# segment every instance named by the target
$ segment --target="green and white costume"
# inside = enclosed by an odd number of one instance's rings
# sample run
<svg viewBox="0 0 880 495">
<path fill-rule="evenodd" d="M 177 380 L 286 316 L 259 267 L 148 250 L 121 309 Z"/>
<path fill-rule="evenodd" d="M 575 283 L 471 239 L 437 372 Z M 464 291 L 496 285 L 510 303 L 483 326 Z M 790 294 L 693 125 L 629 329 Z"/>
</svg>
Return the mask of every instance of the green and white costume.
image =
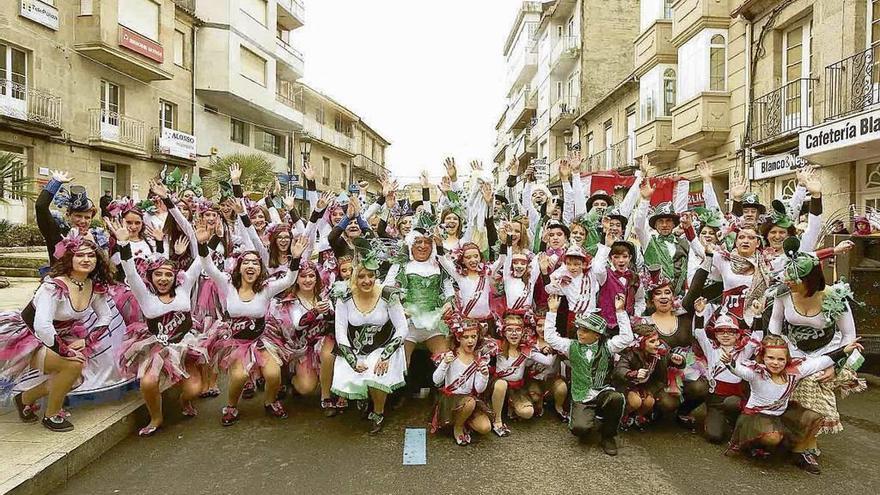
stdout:
<svg viewBox="0 0 880 495">
<path fill-rule="evenodd" d="M 341 296 L 335 305 L 335 336 L 339 358 L 335 360 L 332 391 L 336 395 L 350 399 L 367 399 L 369 387 L 389 393 L 405 385 L 406 360 L 402 343 L 407 334 L 406 318 L 396 290 L 385 288 L 374 308 L 358 308 L 349 292 Z M 375 371 L 376 365 L 381 361 L 388 361 L 388 370 L 380 377 Z M 360 373 L 354 370 L 360 363 L 367 369 Z"/>
</svg>

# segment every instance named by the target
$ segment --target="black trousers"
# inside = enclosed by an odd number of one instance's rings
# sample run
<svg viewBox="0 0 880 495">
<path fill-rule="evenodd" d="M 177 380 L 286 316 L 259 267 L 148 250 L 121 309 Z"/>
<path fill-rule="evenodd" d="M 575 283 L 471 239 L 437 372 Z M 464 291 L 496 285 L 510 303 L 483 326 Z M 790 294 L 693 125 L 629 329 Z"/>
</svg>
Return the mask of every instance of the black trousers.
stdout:
<svg viewBox="0 0 880 495">
<path fill-rule="evenodd" d="M 591 430 L 595 428 L 598 420 L 600 434 L 605 438 L 613 437 L 617 434 L 619 424 L 624 412 L 625 400 L 623 394 L 613 390 L 606 390 L 599 393 L 595 399 L 588 403 L 572 402 L 570 414 L 570 429 L 573 434 L 582 438 L 589 434 Z"/>
<path fill-rule="evenodd" d="M 742 398 L 739 396 L 721 396 L 714 394 L 710 394 L 706 400 L 706 405 L 707 409 L 705 421 L 705 431 L 707 439 L 713 443 L 722 443 L 728 440 L 735 424 L 740 413 L 740 406 Z"/>
</svg>

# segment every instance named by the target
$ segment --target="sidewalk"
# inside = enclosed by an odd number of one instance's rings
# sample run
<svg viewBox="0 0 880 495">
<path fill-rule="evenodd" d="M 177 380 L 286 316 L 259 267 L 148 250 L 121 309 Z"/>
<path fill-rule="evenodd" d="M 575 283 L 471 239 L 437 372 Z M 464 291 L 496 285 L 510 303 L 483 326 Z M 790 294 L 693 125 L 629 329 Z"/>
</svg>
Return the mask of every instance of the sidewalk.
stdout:
<svg viewBox="0 0 880 495">
<path fill-rule="evenodd" d="M 136 430 L 139 416 L 137 412 L 143 403 L 138 393 L 134 391 L 127 394 L 123 400 L 93 405 L 80 405 L 71 410 L 75 431 L 64 433 L 50 432 L 39 423 L 25 424 L 20 421 L 14 408 L 0 408 L 0 495 L 42 495 L 63 484 L 71 477 L 120 441 Z"/>
<path fill-rule="evenodd" d="M 0 289 L 0 311 L 10 311 L 23 309 L 32 298 L 39 285 L 39 279 L 31 278 L 7 277 L 11 285 L 6 288 Z"/>
</svg>

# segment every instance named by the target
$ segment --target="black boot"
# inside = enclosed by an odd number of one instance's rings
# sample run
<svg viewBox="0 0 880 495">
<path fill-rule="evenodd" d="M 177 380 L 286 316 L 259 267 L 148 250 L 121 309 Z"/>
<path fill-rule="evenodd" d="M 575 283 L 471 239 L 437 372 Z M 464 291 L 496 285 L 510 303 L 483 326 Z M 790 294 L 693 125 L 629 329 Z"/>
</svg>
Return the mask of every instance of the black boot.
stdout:
<svg viewBox="0 0 880 495">
<path fill-rule="evenodd" d="M 384 422 L 384 415 L 373 412 L 369 414 L 369 418 L 371 425 L 369 431 L 370 434 L 378 434 L 382 430 Z"/>
</svg>

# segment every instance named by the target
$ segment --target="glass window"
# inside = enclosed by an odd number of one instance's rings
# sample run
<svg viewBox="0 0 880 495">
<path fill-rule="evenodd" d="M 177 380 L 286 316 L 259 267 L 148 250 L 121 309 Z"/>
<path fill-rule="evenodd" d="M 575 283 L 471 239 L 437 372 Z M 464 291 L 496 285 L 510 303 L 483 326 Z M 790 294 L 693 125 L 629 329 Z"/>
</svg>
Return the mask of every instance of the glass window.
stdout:
<svg viewBox="0 0 880 495">
<path fill-rule="evenodd" d="M 248 145 L 249 139 L 248 125 L 244 122 L 235 119 L 231 119 L 231 127 L 230 140 L 239 144 Z"/>
<path fill-rule="evenodd" d="M 325 124 L 325 112 L 323 107 L 318 107 L 316 110 L 316 121 L 320 124 Z"/>
<path fill-rule="evenodd" d="M 329 185 L 330 169 L 330 159 L 326 157 L 323 157 L 322 178 L 322 184 Z"/>
<path fill-rule="evenodd" d="M 664 116 L 667 116 L 671 115 L 671 109 L 675 106 L 676 96 L 676 77 L 675 70 L 670 68 L 665 71 L 663 79 L 664 103 L 663 110 L 664 108 Z"/>
<path fill-rule="evenodd" d="M 713 91 L 724 91 L 726 88 L 726 43 L 725 38 L 721 35 L 714 35 L 711 40 L 710 44 L 709 65 L 710 85 L 709 89 Z"/>
<path fill-rule="evenodd" d="M 176 65 L 180 66 L 184 66 L 185 35 L 185 33 L 175 29 L 174 44 L 173 61 Z"/>
<path fill-rule="evenodd" d="M 155 41 L 159 42 L 159 30 L 160 6 L 152 0 L 125 0 L 127 1 L 118 3 L 118 23 L 127 28 Z"/>
<path fill-rule="evenodd" d="M 261 57 L 252 51 L 242 46 L 240 47 L 241 75 L 250 80 L 263 86 L 266 86 L 266 61 Z"/>
<path fill-rule="evenodd" d="M 159 120 L 161 128 L 176 129 L 175 122 L 175 117 L 177 106 L 174 104 L 160 99 L 160 111 Z"/>
<path fill-rule="evenodd" d="M 114 125 L 119 125 L 119 118 L 121 98 L 121 90 L 119 86 L 110 82 L 101 80 L 101 90 L 100 101 L 102 113 L 102 122 Z"/>
<path fill-rule="evenodd" d="M 263 151 L 280 156 L 284 156 L 284 141 L 283 137 L 261 129 L 260 133 L 262 136 L 261 142 L 259 142 L 257 147 Z"/>
<path fill-rule="evenodd" d="M 16 99 L 22 100 L 26 99 L 25 90 L 27 86 L 27 53 L 17 49 L 6 45 L 0 44 L 0 95 L 8 95 Z M 8 87 L 3 81 L 11 81 L 15 86 Z"/>
</svg>

